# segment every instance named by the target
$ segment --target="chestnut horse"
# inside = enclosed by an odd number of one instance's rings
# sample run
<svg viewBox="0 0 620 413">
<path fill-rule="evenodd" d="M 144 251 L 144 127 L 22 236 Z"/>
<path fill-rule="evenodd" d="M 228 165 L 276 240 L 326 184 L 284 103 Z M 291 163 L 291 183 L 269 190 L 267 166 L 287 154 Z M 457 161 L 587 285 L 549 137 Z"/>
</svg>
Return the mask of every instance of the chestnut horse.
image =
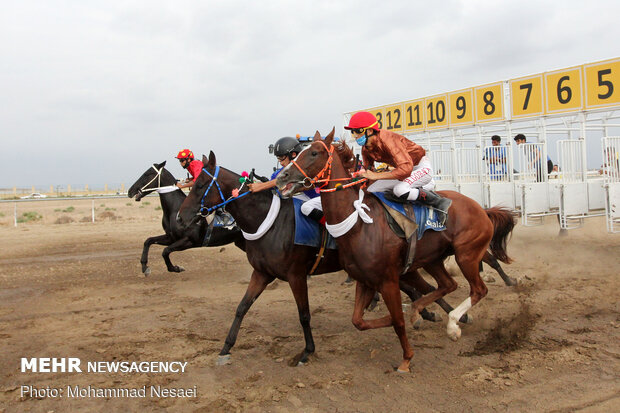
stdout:
<svg viewBox="0 0 620 413">
<path fill-rule="evenodd" d="M 334 156 L 333 138 L 334 130 L 322 141 L 318 131 L 315 136 L 314 142 L 300 153 L 295 160 L 279 173 L 276 184 L 284 197 L 290 196 L 313 184 L 325 183 L 321 193 L 321 199 L 328 227 L 332 232 L 337 230 L 340 234 L 336 239 L 340 252 L 340 260 L 346 272 L 357 281 L 353 323 L 360 330 L 392 326 L 399 338 L 403 351 L 403 359 L 397 370 L 403 372 L 409 371 L 413 350 L 407 338 L 399 286 L 410 278 L 407 273 L 401 277 L 407 250 L 407 241 L 395 235 L 389 227 L 379 200 L 354 186 L 343 186 L 341 181 L 350 177 L 339 156 Z M 470 296 L 449 314 L 447 333 L 450 338 L 457 340 L 462 333 L 456 321 L 487 294 L 487 289 L 479 275 L 478 267 L 489 246 L 494 256 L 504 262 L 510 261 L 505 251 L 506 240 L 514 225 L 514 216 L 510 211 L 498 208 L 484 209 L 472 199 L 452 191 L 441 191 L 442 195 L 453 200 L 446 223 L 446 230 L 438 232 L 429 229 L 417 243 L 415 255 L 411 269 L 423 268 L 437 281 L 438 287 L 413 303 L 413 311 L 418 311 L 434 301 L 455 290 L 458 286 L 444 266 L 444 259 L 454 253 L 458 265 L 470 285 Z M 364 309 L 376 291 L 380 291 L 390 314 L 378 320 L 363 320 Z"/>
<path fill-rule="evenodd" d="M 179 209 L 177 220 L 181 225 L 190 228 L 198 221 L 203 219 L 201 215 L 204 209 L 210 210 L 226 202 L 226 209 L 231 214 L 246 237 L 245 251 L 249 262 L 253 270 L 247 290 L 236 310 L 236 314 L 218 359 L 218 364 L 226 364 L 230 359 L 230 351 L 234 345 L 243 319 L 253 303 L 270 283 L 276 279 L 288 282 L 296 302 L 305 340 L 305 349 L 293 358 L 291 365 L 307 363 L 308 357 L 315 349 L 310 323 L 311 317 L 308 298 L 307 277 L 316 260 L 319 248 L 294 244 L 295 224 L 293 199 L 280 200 L 270 191 L 251 193 L 240 187 L 240 175 L 217 165 L 214 152 L 210 152 L 209 158 L 203 157 L 204 167 L 189 194 Z M 326 249 L 322 260 L 313 274 L 320 274 L 338 271 L 342 269 L 338 256 L 338 250 Z M 433 288 L 419 276 L 403 284 L 403 290 L 413 301 Z M 261 236 L 256 239 L 256 235 L 267 220 L 275 201 L 280 205 L 277 214 L 268 230 Z M 435 315 L 420 308 L 424 319 L 435 320 Z M 440 299 L 437 303 L 447 311 L 452 311 L 452 307 Z M 366 305 L 365 309 L 374 296 L 374 292 Z M 241 193 L 232 197 L 237 190 Z"/>
</svg>

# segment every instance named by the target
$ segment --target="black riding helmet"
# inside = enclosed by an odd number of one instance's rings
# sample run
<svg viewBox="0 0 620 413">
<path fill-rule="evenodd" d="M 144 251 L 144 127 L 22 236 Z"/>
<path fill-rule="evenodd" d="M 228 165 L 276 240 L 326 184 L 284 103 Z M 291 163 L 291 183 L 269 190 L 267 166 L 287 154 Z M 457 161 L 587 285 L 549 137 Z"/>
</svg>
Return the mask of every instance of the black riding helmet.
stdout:
<svg viewBox="0 0 620 413">
<path fill-rule="evenodd" d="M 276 141 L 274 145 L 274 155 L 277 157 L 287 156 L 291 157 L 291 153 L 295 152 L 299 153 L 302 149 L 302 145 L 296 138 L 290 137 L 284 137 Z"/>
</svg>

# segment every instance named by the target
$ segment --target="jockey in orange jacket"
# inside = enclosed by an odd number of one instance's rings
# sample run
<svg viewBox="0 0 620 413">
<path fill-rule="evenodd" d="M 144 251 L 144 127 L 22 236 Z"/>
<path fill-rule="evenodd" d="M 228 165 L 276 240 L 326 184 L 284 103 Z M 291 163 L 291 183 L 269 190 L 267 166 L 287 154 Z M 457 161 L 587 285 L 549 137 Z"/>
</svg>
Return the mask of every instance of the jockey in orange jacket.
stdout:
<svg viewBox="0 0 620 413">
<path fill-rule="evenodd" d="M 440 217 L 441 224 L 445 222 L 447 211 L 451 203 L 449 199 L 442 197 L 433 191 L 435 185 L 432 175 L 432 167 L 424 149 L 412 141 L 401 135 L 387 130 L 379 129 L 377 119 L 372 113 L 363 111 L 354 113 L 345 129 L 350 130 L 354 139 L 362 148 L 362 155 L 365 171 L 360 172 L 360 176 L 377 181 L 367 189 L 372 192 L 381 192 L 391 189 L 395 197 L 400 201 L 417 201 L 432 207 L 443 214 Z M 394 167 L 394 169 L 382 172 L 375 172 L 372 168 L 375 162 L 384 162 Z"/>
</svg>

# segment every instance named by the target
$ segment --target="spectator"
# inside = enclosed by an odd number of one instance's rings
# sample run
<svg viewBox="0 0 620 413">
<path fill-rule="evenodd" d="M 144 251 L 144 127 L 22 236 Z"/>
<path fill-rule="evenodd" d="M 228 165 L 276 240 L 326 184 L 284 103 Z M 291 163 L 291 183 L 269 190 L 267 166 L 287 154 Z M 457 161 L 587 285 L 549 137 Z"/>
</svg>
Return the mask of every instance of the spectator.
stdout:
<svg viewBox="0 0 620 413">
<path fill-rule="evenodd" d="M 489 174 L 492 180 L 504 180 L 507 174 L 507 164 L 506 147 L 501 147 L 501 137 L 497 135 L 493 135 L 491 139 L 492 147 L 486 148 L 484 158 L 489 166 Z"/>
<path fill-rule="evenodd" d="M 529 170 L 536 170 L 536 182 L 544 182 L 544 165 L 542 161 L 542 154 L 540 150 L 537 146 L 532 146 L 530 150 L 525 150 L 525 156 L 528 161 L 529 165 Z M 522 134 L 517 134 L 514 139 L 517 145 L 526 144 L 526 137 Z M 548 155 L 547 157 L 547 173 L 551 173 L 553 169 L 553 163 Z"/>
</svg>

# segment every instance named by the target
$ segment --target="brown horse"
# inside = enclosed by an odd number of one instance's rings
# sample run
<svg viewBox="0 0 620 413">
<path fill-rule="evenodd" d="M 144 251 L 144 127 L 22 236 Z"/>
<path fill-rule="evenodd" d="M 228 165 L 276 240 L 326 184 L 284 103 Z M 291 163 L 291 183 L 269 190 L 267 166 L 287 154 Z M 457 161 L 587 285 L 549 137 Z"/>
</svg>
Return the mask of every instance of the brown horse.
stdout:
<svg viewBox="0 0 620 413">
<path fill-rule="evenodd" d="M 417 242 L 414 260 L 409 273 L 402 275 L 407 247 L 406 241 L 396 236 L 389 227 L 379 200 L 354 186 L 344 187 L 341 180 L 350 177 L 339 156 L 334 156 L 333 138 L 334 130 L 322 141 L 318 131 L 314 142 L 300 153 L 293 163 L 282 170 L 277 179 L 277 185 L 283 196 L 291 196 L 313 183 L 326 182 L 320 195 L 328 227 L 332 233 L 337 231 L 341 234 L 336 239 L 340 252 L 339 257 L 344 270 L 357 281 L 353 324 L 360 330 L 392 326 L 399 338 L 403 351 L 403 360 L 397 370 L 403 372 L 408 371 L 413 351 L 407 338 L 399 288 L 399 284 L 412 280 L 418 275 L 416 269 L 423 268 L 437 281 L 438 288 L 413 302 L 414 315 L 424 307 L 456 289 L 457 285 L 444 266 L 444 259 L 454 253 L 458 265 L 470 285 L 470 296 L 449 314 L 447 333 L 450 338 L 457 340 L 461 334 L 457 321 L 474 305 L 487 294 L 487 289 L 479 275 L 478 266 L 489 247 L 494 256 L 505 262 L 510 260 L 505 251 L 506 240 L 514 224 L 514 217 L 510 211 L 496 208 L 485 211 L 474 200 L 455 192 L 442 190 L 442 195 L 452 200 L 445 230 L 440 232 L 430 230 Z M 380 292 L 389 311 L 389 315 L 375 320 L 363 320 L 364 309 L 373 296 L 375 290 Z"/>
<path fill-rule="evenodd" d="M 245 186 L 238 197 L 234 199 L 232 193 L 240 187 L 240 175 L 217 165 L 215 154 L 211 152 L 208 159 L 203 155 L 204 167 L 189 194 L 179 209 L 176 221 L 183 228 L 188 229 L 197 226 L 203 219 L 201 215 L 204 209 L 211 209 L 226 199 L 230 201 L 226 206 L 227 210 L 233 217 L 246 238 L 245 251 L 253 270 L 247 290 L 237 308 L 236 314 L 220 354 L 218 364 L 228 363 L 231 357 L 230 352 L 235 343 L 243 319 L 252 305 L 270 283 L 277 279 L 288 282 L 296 302 L 305 340 L 305 349 L 293 359 L 291 364 L 305 363 L 315 349 L 310 323 L 311 317 L 306 276 L 315 263 L 319 248 L 298 245 L 294 244 L 295 222 L 292 199 L 276 200 L 271 191 L 248 193 Z M 338 250 L 326 249 L 323 259 L 313 273 L 320 274 L 338 271 L 342 269 L 338 256 Z M 421 278 L 403 284 L 403 290 L 413 301 L 433 288 Z M 268 230 L 258 238 L 251 236 L 259 232 L 276 201 L 279 206 L 277 214 Z M 451 307 L 441 299 L 437 302 L 446 312 L 453 311 Z M 423 318 L 432 320 L 436 319 L 434 314 L 425 310 L 422 314 Z"/>
</svg>

